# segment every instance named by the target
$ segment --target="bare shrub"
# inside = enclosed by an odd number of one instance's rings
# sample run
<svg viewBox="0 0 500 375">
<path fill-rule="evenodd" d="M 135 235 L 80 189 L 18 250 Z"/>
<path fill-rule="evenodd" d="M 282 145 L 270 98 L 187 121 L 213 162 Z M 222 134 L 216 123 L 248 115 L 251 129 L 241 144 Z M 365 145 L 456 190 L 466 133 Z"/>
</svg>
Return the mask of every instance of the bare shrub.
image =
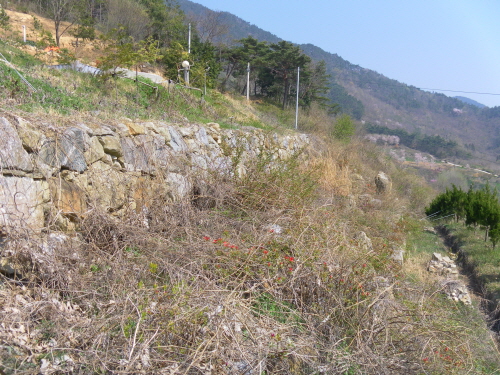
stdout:
<svg viewBox="0 0 500 375">
<path fill-rule="evenodd" d="M 274 374 L 323 373 L 327 374 L 466 373 L 474 366 L 473 353 L 479 341 L 465 340 L 464 328 L 471 317 L 465 310 L 453 310 L 433 283 L 415 283 L 404 277 L 404 270 L 390 259 L 389 243 L 402 243 L 407 222 L 397 192 L 387 197 L 381 207 L 349 209 L 339 203 L 347 193 L 366 194 L 370 188 L 367 183 L 355 185 L 350 179 L 351 171 L 363 163 L 347 145 L 335 152 L 307 162 L 298 154 L 286 161 L 277 162 L 270 154 L 261 154 L 250 160 L 245 175 L 238 176 L 235 162 L 233 173 L 199 173 L 191 196 L 175 199 L 157 190 L 162 178 L 141 196 L 141 204 L 118 220 L 112 214 L 93 208 L 83 217 L 76 237 L 54 252 L 50 264 L 56 267 L 55 272 L 44 272 L 43 283 L 24 285 L 9 280 L 0 290 L 0 338 L 11 343 L 21 358 L 36 354 L 54 371 L 80 373 L 98 372 L 196 374 L 204 373 L 227 374 L 263 373 Z M 27 364 L 9 360 L 7 349 L 1 349 L 0 353 L 10 372 L 27 370 Z M 35 247 L 26 246 L 35 273 L 41 272 L 44 259 L 36 257 Z M 365 246 L 355 234 L 362 229 L 370 236 L 373 246 Z M 372 160 L 372 167 L 359 170 L 369 176 L 381 166 Z M 403 213 L 397 220 L 392 217 L 395 211 Z M 29 244 L 33 245 L 40 240 L 34 237 Z M 25 341 L 14 341 L 15 334 Z M 37 369 L 43 364 L 35 361 Z"/>
</svg>

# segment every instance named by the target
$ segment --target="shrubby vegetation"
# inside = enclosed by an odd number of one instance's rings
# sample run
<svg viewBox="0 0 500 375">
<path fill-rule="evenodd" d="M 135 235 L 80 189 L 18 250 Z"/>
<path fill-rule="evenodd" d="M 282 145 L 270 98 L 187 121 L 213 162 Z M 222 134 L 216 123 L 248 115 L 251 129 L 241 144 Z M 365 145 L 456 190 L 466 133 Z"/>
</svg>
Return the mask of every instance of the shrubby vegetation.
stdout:
<svg viewBox="0 0 500 375">
<path fill-rule="evenodd" d="M 454 216 L 456 221 L 463 220 L 467 226 L 482 226 L 485 230 L 485 241 L 489 238 L 494 248 L 500 239 L 500 204 L 498 200 L 498 194 L 496 190 L 491 190 L 488 184 L 483 189 L 475 190 L 471 187 L 467 192 L 453 185 L 451 189 L 447 189 L 446 192 L 439 195 L 434 199 L 426 210 L 427 215 L 442 217 Z"/>
</svg>

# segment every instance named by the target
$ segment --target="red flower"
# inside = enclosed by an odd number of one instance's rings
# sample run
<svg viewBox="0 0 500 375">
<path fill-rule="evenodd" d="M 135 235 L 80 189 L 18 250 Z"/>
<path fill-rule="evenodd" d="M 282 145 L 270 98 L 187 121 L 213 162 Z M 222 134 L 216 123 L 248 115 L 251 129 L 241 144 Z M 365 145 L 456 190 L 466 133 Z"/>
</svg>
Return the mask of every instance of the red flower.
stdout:
<svg viewBox="0 0 500 375">
<path fill-rule="evenodd" d="M 294 261 L 294 257 L 289 257 L 289 261 L 292 262 Z"/>
<path fill-rule="evenodd" d="M 207 241 L 211 240 L 210 239 L 210 237 L 208 236 L 204 236 L 203 239 Z"/>
<path fill-rule="evenodd" d="M 263 252 L 264 254 L 268 254 L 268 250 L 264 250 Z"/>
<path fill-rule="evenodd" d="M 289 271 L 292 272 L 293 270 L 292 266 L 291 268 L 290 266 Z"/>
</svg>

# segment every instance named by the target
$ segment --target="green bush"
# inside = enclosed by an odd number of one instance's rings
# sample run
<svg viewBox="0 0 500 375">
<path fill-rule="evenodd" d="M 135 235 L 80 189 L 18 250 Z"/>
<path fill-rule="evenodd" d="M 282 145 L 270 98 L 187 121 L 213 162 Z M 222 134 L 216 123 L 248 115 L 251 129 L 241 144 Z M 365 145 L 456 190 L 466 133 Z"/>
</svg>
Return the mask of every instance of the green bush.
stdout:
<svg viewBox="0 0 500 375">
<path fill-rule="evenodd" d="M 331 133 L 333 137 L 344 142 L 349 142 L 356 133 L 356 126 L 355 124 L 349 115 L 343 114 L 336 121 L 334 125 Z"/>
</svg>

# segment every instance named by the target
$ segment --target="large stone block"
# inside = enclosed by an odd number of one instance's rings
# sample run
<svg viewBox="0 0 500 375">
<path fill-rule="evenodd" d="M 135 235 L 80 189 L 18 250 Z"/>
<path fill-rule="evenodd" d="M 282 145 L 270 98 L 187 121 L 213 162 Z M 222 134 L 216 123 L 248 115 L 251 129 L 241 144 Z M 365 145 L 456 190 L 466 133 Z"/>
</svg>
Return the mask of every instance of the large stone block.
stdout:
<svg viewBox="0 0 500 375">
<path fill-rule="evenodd" d="M 86 210 L 85 192 L 75 184 L 67 181 L 61 178 L 53 178 L 49 180 L 49 185 L 54 206 L 57 210 L 57 211 L 66 216 L 74 216 L 72 215 L 80 216 L 84 214 Z"/>
<path fill-rule="evenodd" d="M 86 192 L 88 201 L 91 206 L 99 208 L 109 212 L 114 212 L 120 210 L 129 203 L 129 197 L 133 192 L 133 187 L 135 184 L 136 176 L 130 173 L 124 173 L 101 161 L 98 161 L 91 165 L 86 173 L 75 178 L 75 183 Z"/>
<path fill-rule="evenodd" d="M 87 165 L 84 154 L 86 150 L 86 146 L 88 142 L 88 136 L 83 129 L 73 127 L 65 130 L 61 136 L 47 140 L 42 146 L 39 156 L 43 163 L 53 167 L 67 169 L 79 172 L 83 172 L 87 169 Z"/>
<path fill-rule="evenodd" d="M 45 141 L 46 137 L 43 133 L 29 122 L 17 116 L 16 118 L 17 123 L 13 124 L 16 128 L 18 134 L 22 142 L 23 147 L 30 152 L 38 152 Z"/>
<path fill-rule="evenodd" d="M 100 139 L 100 143 L 102 144 L 104 152 L 107 154 L 117 157 L 122 157 L 123 155 L 122 144 L 121 146 L 120 138 L 116 136 L 102 136 Z"/>
<path fill-rule="evenodd" d="M 23 147 L 22 141 L 13 125 L 4 117 L 0 117 L 0 168 L 5 169 L 10 169 L 21 170 L 27 172 L 33 171 L 33 166 L 29 155 Z"/>
<path fill-rule="evenodd" d="M 33 180 L 32 178 L 20 177 L 6 177 L 0 175 L 0 227 L 5 232 L 10 233 L 28 228 L 35 231 L 40 231 L 44 225 L 44 215 L 43 206 L 48 197 L 48 187 L 46 182 Z"/>
<path fill-rule="evenodd" d="M 142 171 L 148 173 L 155 173 L 159 167 L 162 169 L 166 168 L 168 163 L 170 150 L 166 145 L 163 138 L 159 135 L 138 135 L 132 138 L 126 137 L 121 139 L 121 143 L 123 151 L 125 164 L 128 171 Z"/>
<path fill-rule="evenodd" d="M 177 131 L 174 127 L 170 126 L 168 128 L 170 135 L 171 139 L 169 143 L 172 148 L 175 152 L 186 152 L 188 151 L 188 147 L 179 131 Z"/>
<path fill-rule="evenodd" d="M 93 164 L 95 162 L 102 159 L 105 155 L 104 149 L 98 137 L 91 137 L 88 143 L 87 148 L 84 154 L 87 165 Z"/>
</svg>

